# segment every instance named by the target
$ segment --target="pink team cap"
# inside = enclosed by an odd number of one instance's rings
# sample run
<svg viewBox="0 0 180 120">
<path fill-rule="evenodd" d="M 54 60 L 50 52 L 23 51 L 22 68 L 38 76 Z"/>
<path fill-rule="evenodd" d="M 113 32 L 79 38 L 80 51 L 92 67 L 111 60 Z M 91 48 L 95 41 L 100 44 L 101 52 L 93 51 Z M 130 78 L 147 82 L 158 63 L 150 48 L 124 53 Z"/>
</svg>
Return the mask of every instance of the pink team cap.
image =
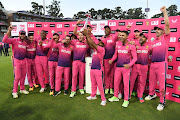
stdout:
<svg viewBox="0 0 180 120">
<path fill-rule="evenodd" d="M 158 28 L 162 30 L 164 30 L 164 26 L 160 25 L 159 26 L 155 26 L 154 29 L 155 30 Z"/>
</svg>

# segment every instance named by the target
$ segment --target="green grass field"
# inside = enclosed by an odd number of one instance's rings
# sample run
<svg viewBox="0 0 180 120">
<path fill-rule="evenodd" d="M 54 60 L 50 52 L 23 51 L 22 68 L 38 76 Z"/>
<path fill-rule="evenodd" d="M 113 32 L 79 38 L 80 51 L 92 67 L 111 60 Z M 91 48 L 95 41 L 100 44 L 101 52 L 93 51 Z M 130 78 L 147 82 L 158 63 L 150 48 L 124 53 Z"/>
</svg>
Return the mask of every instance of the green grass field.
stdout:
<svg viewBox="0 0 180 120">
<path fill-rule="evenodd" d="M 19 93 L 19 99 L 13 99 L 11 94 L 13 86 L 13 72 L 12 63 L 10 57 L 0 56 L 0 120 L 40 120 L 180 120 L 180 104 L 167 100 L 165 109 L 160 112 L 156 110 L 156 108 L 159 102 L 159 97 L 151 101 L 145 101 L 145 103 L 141 104 L 136 97 L 132 97 L 128 108 L 121 107 L 123 100 L 116 102 L 110 103 L 109 101 L 106 106 L 100 106 L 101 99 L 99 95 L 97 100 L 89 101 L 85 99 L 89 94 L 81 95 L 79 93 L 73 98 L 69 98 L 69 95 L 64 97 L 64 94 L 61 94 L 56 97 L 49 96 L 49 89 L 43 93 L 39 94 L 39 88 L 36 89 L 28 95 L 24 95 Z M 111 95 L 107 95 L 106 98 L 113 96 Z M 27 91 L 29 86 L 26 86 Z"/>
</svg>

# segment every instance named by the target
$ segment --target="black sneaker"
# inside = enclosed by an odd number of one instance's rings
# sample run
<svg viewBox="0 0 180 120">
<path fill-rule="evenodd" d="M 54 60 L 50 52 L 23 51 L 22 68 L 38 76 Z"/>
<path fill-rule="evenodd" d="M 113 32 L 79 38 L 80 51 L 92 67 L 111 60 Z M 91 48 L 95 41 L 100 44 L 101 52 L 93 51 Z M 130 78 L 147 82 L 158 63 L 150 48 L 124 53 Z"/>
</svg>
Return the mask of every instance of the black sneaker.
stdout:
<svg viewBox="0 0 180 120">
<path fill-rule="evenodd" d="M 60 91 L 55 91 L 53 96 L 56 96 L 60 94 L 62 92 Z"/>
<path fill-rule="evenodd" d="M 64 90 L 64 95 L 67 95 L 68 94 L 68 90 Z"/>
</svg>

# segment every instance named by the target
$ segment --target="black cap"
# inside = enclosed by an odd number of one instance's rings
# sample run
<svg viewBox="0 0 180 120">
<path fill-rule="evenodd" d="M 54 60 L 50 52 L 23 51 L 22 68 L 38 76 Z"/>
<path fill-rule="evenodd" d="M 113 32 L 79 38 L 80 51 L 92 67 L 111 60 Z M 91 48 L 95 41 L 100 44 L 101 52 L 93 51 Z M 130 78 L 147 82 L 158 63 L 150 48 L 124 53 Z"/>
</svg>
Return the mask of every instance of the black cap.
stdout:
<svg viewBox="0 0 180 120">
<path fill-rule="evenodd" d="M 60 35 L 58 33 L 54 33 L 53 36 L 57 35 L 58 36 Z"/>
</svg>

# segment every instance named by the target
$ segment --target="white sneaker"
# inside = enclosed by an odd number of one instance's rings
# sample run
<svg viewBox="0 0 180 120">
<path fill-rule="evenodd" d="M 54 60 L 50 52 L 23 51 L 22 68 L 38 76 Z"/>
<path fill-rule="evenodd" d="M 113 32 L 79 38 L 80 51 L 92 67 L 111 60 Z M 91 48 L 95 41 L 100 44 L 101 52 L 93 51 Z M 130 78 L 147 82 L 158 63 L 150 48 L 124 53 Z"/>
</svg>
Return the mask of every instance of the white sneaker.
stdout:
<svg viewBox="0 0 180 120">
<path fill-rule="evenodd" d="M 91 100 L 97 99 L 97 97 L 95 96 L 93 97 L 90 96 L 86 97 L 86 99 Z"/>
<path fill-rule="evenodd" d="M 18 98 L 18 94 L 16 93 L 12 93 L 13 97 L 14 98 Z"/>
<path fill-rule="evenodd" d="M 155 93 L 153 96 L 149 95 L 145 97 L 145 100 L 151 100 L 157 97 L 157 95 Z"/>
<path fill-rule="evenodd" d="M 20 93 L 27 94 L 28 94 L 30 93 L 26 90 L 20 90 Z"/>
<path fill-rule="evenodd" d="M 107 102 L 107 100 L 103 101 L 102 101 L 100 105 L 105 106 Z"/>
<path fill-rule="evenodd" d="M 122 99 L 122 94 L 120 92 L 118 95 L 119 100 L 120 99 Z"/>
<path fill-rule="evenodd" d="M 157 110 L 162 111 L 164 109 L 164 105 L 161 103 L 157 106 Z"/>
<path fill-rule="evenodd" d="M 41 88 L 39 92 L 42 93 L 45 91 L 45 88 Z"/>
</svg>

